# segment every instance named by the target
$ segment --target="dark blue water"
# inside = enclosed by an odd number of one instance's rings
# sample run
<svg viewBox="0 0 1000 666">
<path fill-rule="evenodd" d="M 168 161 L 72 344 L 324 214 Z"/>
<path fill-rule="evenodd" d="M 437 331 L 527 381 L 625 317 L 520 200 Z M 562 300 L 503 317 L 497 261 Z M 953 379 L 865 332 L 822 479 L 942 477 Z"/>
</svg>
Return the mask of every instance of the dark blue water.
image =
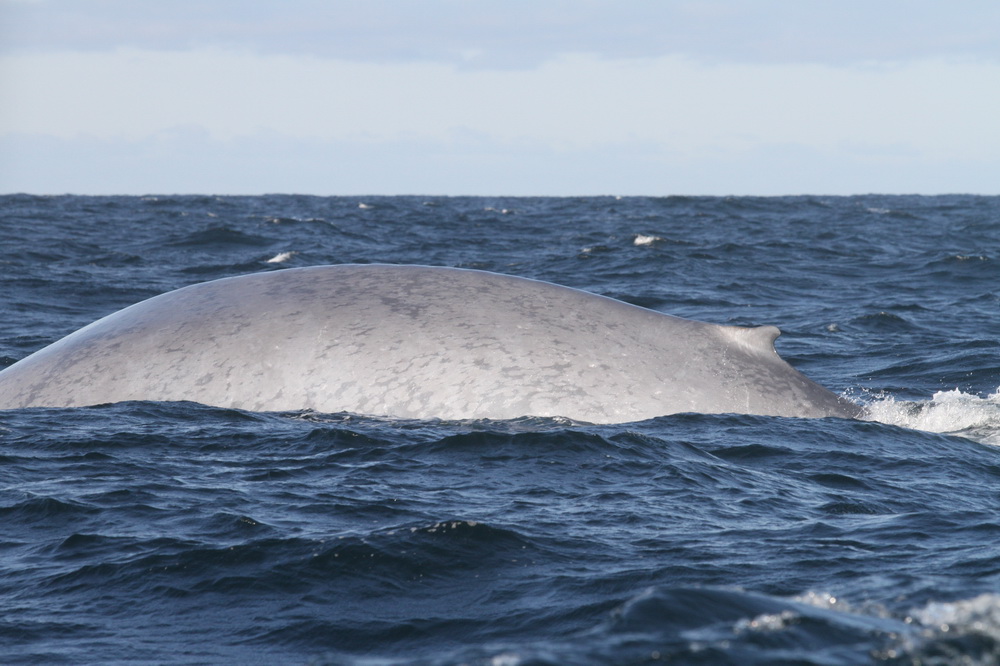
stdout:
<svg viewBox="0 0 1000 666">
<path fill-rule="evenodd" d="M 998 663 L 1000 649 L 1000 197 L 585 198 L 43 197 L 0 196 L 0 358 L 5 366 L 97 318 L 162 291 L 225 276 L 311 264 L 385 262 L 480 268 L 577 287 L 669 313 L 724 324 L 775 324 L 785 332 L 776 345 L 784 358 L 822 384 L 870 407 L 873 421 L 678 414 L 625 425 L 594 426 L 553 419 L 466 422 L 398 421 L 341 414 L 251 413 L 186 403 L 138 402 L 82 408 L 0 411 L 0 663 L 622 664 L 629 663 Z"/>
</svg>

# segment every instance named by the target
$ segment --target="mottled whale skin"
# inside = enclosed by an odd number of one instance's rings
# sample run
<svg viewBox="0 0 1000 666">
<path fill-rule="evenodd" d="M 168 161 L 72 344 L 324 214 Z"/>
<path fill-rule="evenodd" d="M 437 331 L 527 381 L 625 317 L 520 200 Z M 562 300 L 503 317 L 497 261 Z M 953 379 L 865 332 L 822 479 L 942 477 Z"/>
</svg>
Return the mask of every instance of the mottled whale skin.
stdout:
<svg viewBox="0 0 1000 666">
<path fill-rule="evenodd" d="M 716 325 L 674 317 L 593 294 L 540 281 L 473 270 L 419 266 L 337 265 L 283 270 L 227 278 L 187 287 L 148 299 L 92 323 L 0 372 L 0 408 L 84 406 L 130 400 L 186 401 L 258 411 L 312 410 L 408 418 L 505 419 L 527 416 L 558 416 L 594 423 L 630 422 L 679 412 L 734 413 L 804 417 L 857 417 L 860 409 L 805 377 L 777 356 L 772 343 L 780 332 L 774 327 L 746 328 Z"/>
</svg>

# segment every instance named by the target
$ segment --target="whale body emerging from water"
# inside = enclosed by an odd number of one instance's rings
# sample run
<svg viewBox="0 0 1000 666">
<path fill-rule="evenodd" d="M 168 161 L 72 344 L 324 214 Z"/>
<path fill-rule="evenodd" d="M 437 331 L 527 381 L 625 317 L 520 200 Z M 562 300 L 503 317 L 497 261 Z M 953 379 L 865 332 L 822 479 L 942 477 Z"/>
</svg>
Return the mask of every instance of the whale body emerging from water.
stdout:
<svg viewBox="0 0 1000 666">
<path fill-rule="evenodd" d="M 777 356 L 772 343 L 780 332 L 773 326 L 750 328 L 717 325 L 674 317 L 593 294 L 540 281 L 466 269 L 386 265 L 337 265 L 283 270 L 227 278 L 186 287 L 145 300 L 88 325 L 0 372 L 0 408 L 74 407 L 130 400 L 186 401 L 258 411 L 310 410 L 408 418 L 505 419 L 527 416 L 557 416 L 595 423 L 627 422 L 680 412 L 735 413 L 803 417 L 857 417 L 860 408 L 806 378 Z"/>
</svg>

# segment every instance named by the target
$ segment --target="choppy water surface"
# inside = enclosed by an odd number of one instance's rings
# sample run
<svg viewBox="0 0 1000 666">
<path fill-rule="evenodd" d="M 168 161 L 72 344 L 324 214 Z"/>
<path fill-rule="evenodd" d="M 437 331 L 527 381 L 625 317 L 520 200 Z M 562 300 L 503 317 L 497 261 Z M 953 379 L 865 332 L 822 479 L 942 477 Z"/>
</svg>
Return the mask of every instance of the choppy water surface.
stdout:
<svg viewBox="0 0 1000 666">
<path fill-rule="evenodd" d="M 0 359 L 10 363 L 105 314 L 172 288 L 240 273 L 343 262 L 419 263 L 493 270 L 577 287 L 676 315 L 725 324 L 777 324 L 780 354 L 819 383 L 869 406 L 873 421 L 676 414 L 630 425 L 596 426 L 557 419 L 457 422 L 388 420 L 345 414 L 251 413 L 186 403 L 139 402 L 83 408 L 0 411 L 0 662 L 574 664 L 579 663 L 996 663 L 1000 649 L 1000 197 L 597 198 L 41 197 L 0 196 Z"/>
</svg>

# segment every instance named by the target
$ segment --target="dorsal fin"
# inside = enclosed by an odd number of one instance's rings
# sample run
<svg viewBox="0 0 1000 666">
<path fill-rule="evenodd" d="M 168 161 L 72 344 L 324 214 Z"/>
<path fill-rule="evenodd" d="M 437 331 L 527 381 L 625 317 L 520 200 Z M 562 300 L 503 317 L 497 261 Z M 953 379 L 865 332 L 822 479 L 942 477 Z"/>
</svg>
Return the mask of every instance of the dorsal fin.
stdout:
<svg viewBox="0 0 1000 666">
<path fill-rule="evenodd" d="M 767 355 L 775 354 L 774 342 L 781 334 L 780 330 L 774 326 L 765 325 L 756 327 L 729 327 L 735 341 L 748 350 L 758 354 Z"/>
</svg>

